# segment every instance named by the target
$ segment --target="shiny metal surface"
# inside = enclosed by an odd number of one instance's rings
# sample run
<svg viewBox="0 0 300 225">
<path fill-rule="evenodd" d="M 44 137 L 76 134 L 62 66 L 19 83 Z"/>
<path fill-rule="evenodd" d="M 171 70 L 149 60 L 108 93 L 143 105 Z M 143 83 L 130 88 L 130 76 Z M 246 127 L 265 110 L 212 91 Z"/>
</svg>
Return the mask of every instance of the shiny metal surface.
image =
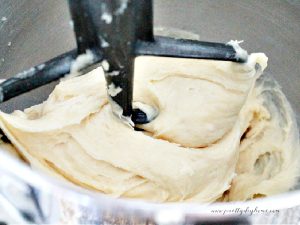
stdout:
<svg viewBox="0 0 300 225">
<path fill-rule="evenodd" d="M 219 42 L 226 42 L 232 39 L 244 40 L 245 42 L 242 46 L 250 52 L 265 52 L 269 57 L 269 66 L 267 70 L 267 74 L 275 77 L 281 85 L 297 114 L 299 119 L 300 110 L 300 0 L 242 0 L 236 1 L 212 0 L 155 0 L 155 26 L 172 27 L 191 31 L 200 35 L 200 39 Z M 193 205 L 176 204 L 172 205 L 158 205 L 132 201 L 116 200 L 97 194 L 85 191 L 79 188 L 66 187 L 43 175 L 36 174 L 25 168 L 17 162 L 11 161 L 0 155 L 0 188 L 11 178 L 15 178 L 17 183 L 35 188 L 39 194 L 37 199 L 46 218 L 41 218 L 32 197 L 26 188 L 21 189 L 24 196 L 31 198 L 33 214 L 37 213 L 37 222 L 45 222 L 54 223 L 70 221 L 77 223 L 89 222 L 95 224 L 107 217 L 116 219 L 115 224 L 127 224 L 132 223 L 144 224 L 154 222 L 162 222 L 164 218 L 168 218 L 168 212 L 178 215 L 177 222 L 206 215 L 211 209 L 199 204 Z M 32 66 L 38 64 L 75 47 L 75 43 L 72 29 L 69 23 L 70 19 L 65 0 L 0 0 L 0 78 L 6 78 Z M 40 102 L 46 98 L 53 88 L 54 84 L 33 91 L 1 105 L 0 109 L 8 112 L 17 109 L 21 109 Z M 277 207 L 286 208 L 300 205 L 300 192 L 291 193 L 251 202 L 238 204 L 239 207 Z M 275 222 L 280 224 L 290 222 L 287 218 L 288 214 L 284 209 L 281 213 L 283 219 Z M 211 206 L 226 209 L 233 207 L 233 203 L 224 203 Z M 0 199 L 13 207 L 13 200 L 8 201 Z M 269 221 L 256 217 L 255 221 Z M 19 210 L 23 210 L 23 206 L 16 206 Z"/>
<path fill-rule="evenodd" d="M 131 224 L 140 225 L 176 225 L 183 224 L 187 225 L 202 224 L 205 220 L 207 224 L 217 224 L 208 222 L 220 220 L 220 224 L 228 224 L 235 225 L 239 224 L 246 225 L 248 220 L 256 224 L 298 224 L 300 221 L 300 192 L 297 191 L 267 198 L 243 202 L 216 203 L 209 205 L 186 203 L 176 203 L 158 204 L 135 200 L 117 199 L 113 198 L 64 183 L 51 177 L 47 177 L 39 172 L 34 172 L 27 166 L 17 161 L 0 151 L 0 212 L 7 212 L 16 219 L 13 223 L 62 224 L 102 224 L 127 225 Z M 32 197 L 31 190 L 35 190 L 35 195 Z M 263 209 L 265 212 L 258 212 Z M 231 223 L 224 223 L 229 220 Z"/>
</svg>

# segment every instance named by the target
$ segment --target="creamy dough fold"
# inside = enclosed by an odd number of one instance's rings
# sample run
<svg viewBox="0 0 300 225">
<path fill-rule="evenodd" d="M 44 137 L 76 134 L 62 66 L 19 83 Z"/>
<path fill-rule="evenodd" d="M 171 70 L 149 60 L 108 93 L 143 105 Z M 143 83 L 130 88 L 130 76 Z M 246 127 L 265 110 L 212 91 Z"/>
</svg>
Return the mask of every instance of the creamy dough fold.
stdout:
<svg viewBox="0 0 300 225">
<path fill-rule="evenodd" d="M 16 111 L 12 114 L 0 113 L 0 126 L 18 150 L 29 162 L 32 166 L 74 183 L 112 196 L 143 199 L 159 202 L 181 201 L 208 202 L 219 200 L 246 200 L 261 195 L 270 195 L 289 190 L 295 184 L 298 173 L 299 153 L 299 143 L 297 125 L 291 108 L 279 87 L 273 80 L 261 75 L 267 64 L 267 57 L 263 54 L 251 54 L 247 63 L 243 64 L 210 60 L 180 59 L 157 57 L 137 57 L 135 64 L 135 79 L 134 100 L 137 105 L 145 104 L 151 106 L 158 115 L 152 122 L 141 126 L 145 131 L 136 131 L 113 115 L 107 98 L 103 71 L 100 67 L 85 75 L 62 81 L 54 90 L 45 102 L 22 111 Z"/>
</svg>

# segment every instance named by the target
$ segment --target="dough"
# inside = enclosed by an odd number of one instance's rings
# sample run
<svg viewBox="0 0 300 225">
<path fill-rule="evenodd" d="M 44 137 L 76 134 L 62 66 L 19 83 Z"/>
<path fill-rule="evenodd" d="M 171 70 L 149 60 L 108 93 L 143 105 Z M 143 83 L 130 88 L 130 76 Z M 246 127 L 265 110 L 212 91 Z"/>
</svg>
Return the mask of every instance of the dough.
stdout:
<svg viewBox="0 0 300 225">
<path fill-rule="evenodd" d="M 115 197 L 136 198 L 159 202 L 185 201 L 190 202 L 206 202 L 238 200 L 245 200 L 260 196 L 267 196 L 286 191 L 295 185 L 298 173 L 299 155 L 299 141 L 295 118 L 291 108 L 280 88 L 272 79 L 261 75 L 267 64 L 267 57 L 263 54 L 251 54 L 247 63 L 242 64 L 229 62 L 193 59 L 179 59 L 159 57 L 137 57 L 135 64 L 135 78 L 134 97 L 135 105 L 145 105 L 158 115 L 151 123 L 140 126 L 146 131 L 136 131 L 113 114 L 107 96 L 107 92 L 102 68 L 98 68 L 87 74 L 79 77 L 73 77 L 60 83 L 45 102 L 22 111 L 16 111 L 12 114 L 0 113 L 0 127 L 31 166 L 71 182 Z M 113 86 L 114 95 L 123 90 Z"/>
</svg>

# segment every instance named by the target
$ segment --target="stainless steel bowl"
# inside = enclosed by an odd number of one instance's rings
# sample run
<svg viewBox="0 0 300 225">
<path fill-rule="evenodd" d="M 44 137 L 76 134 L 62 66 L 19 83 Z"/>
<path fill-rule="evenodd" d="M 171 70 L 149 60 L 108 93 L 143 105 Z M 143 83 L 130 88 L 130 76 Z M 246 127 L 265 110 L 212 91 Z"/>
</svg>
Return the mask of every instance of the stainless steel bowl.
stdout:
<svg viewBox="0 0 300 225">
<path fill-rule="evenodd" d="M 299 220 L 297 208 L 300 203 L 300 191 L 296 190 L 280 195 L 242 203 L 217 203 L 210 205 L 173 203 L 175 204 L 154 204 L 141 201 L 115 199 L 77 187 L 69 186 L 38 172 L 34 172 L 26 165 L 0 152 L 0 208 L 12 214 L 15 220 L 20 222 L 29 221 L 40 223 L 54 223 L 65 222 L 99 224 L 106 222 L 110 224 L 180 224 L 184 223 L 193 224 L 197 221 L 210 220 L 226 220 L 233 219 L 237 221 L 242 218 L 237 214 L 249 215 L 253 209 L 255 215 L 248 218 L 255 222 L 294 223 Z M 300 37 L 300 0 L 241 0 L 237 1 L 209 0 L 155 0 L 155 26 L 171 27 L 190 31 L 200 35 L 201 40 L 224 42 L 234 39 L 246 41 L 242 46 L 250 52 L 265 52 L 269 58 L 268 74 L 275 77 L 282 87 L 298 116 L 298 122 L 300 117 Z M 69 23 L 69 14 L 65 0 L 0 0 L 0 78 L 6 78 L 32 66 L 38 64 L 75 47 L 75 43 L 72 29 Z M 55 84 L 50 84 L 4 103 L 0 105 L 0 109 L 7 112 L 17 109 L 22 109 L 45 100 Z M 275 210 L 266 214 L 257 210 Z"/>
</svg>

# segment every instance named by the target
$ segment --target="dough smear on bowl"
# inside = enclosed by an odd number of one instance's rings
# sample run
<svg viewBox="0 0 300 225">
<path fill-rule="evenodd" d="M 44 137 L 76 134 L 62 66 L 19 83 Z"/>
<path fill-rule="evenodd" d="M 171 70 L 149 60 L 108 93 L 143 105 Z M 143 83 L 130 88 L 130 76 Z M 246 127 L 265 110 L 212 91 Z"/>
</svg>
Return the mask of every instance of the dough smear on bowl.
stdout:
<svg viewBox="0 0 300 225">
<path fill-rule="evenodd" d="M 140 126 L 144 131 L 136 131 L 114 115 L 108 101 L 103 70 L 99 67 L 85 75 L 61 81 L 45 102 L 22 111 L 16 111 L 11 114 L 0 112 L 0 126 L 17 150 L 33 167 L 81 186 L 117 197 L 144 199 L 157 202 L 172 202 L 176 201 L 203 202 L 246 200 L 261 196 L 268 196 L 287 191 L 295 185 L 298 173 L 299 155 L 299 143 L 298 132 L 294 114 L 289 104 L 277 83 L 269 77 L 261 74 L 267 64 L 267 57 L 261 53 L 250 54 L 247 63 L 242 64 L 230 62 L 195 59 L 183 59 L 145 56 L 137 58 L 135 64 L 135 74 L 134 97 L 135 105 L 146 105 L 158 114 L 150 123 Z"/>
</svg>

